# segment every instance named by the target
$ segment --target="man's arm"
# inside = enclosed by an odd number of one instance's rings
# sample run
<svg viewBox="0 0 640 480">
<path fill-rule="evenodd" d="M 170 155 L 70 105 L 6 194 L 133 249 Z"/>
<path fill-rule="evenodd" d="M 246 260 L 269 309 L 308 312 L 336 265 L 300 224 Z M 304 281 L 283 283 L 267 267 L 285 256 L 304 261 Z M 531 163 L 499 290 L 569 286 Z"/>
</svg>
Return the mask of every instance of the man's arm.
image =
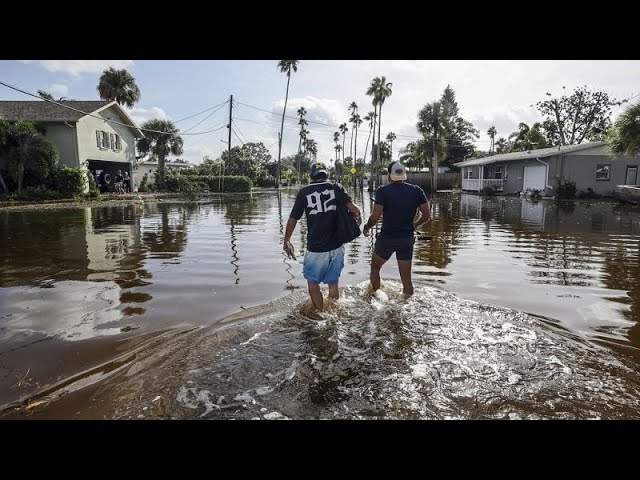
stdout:
<svg viewBox="0 0 640 480">
<path fill-rule="evenodd" d="M 421 225 L 431 220 L 431 216 L 429 207 L 428 203 L 424 202 L 419 206 L 420 214 L 419 218 L 412 223 L 415 231 Z"/>
<path fill-rule="evenodd" d="M 383 208 L 384 208 L 382 204 L 378 204 L 376 203 L 370 216 L 367 222 L 363 228 L 363 234 L 368 237 L 369 231 L 379 220 L 383 212 Z"/>
<path fill-rule="evenodd" d="M 283 241 L 283 250 L 287 252 L 293 251 L 293 246 L 290 242 L 291 237 L 294 231 L 297 224 L 297 220 L 295 218 L 289 217 L 286 226 L 285 233 Z"/>
</svg>

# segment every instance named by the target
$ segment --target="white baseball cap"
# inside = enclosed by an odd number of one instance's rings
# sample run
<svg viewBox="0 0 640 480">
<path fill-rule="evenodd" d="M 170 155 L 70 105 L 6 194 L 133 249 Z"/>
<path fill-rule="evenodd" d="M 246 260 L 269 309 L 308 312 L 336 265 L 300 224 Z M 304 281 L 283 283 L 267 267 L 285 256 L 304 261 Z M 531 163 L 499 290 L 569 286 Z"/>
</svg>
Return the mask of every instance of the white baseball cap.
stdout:
<svg viewBox="0 0 640 480">
<path fill-rule="evenodd" d="M 405 166 L 398 162 L 393 162 L 395 163 L 390 164 L 388 168 L 388 172 L 392 181 L 403 181 L 407 179 L 406 170 Z"/>
</svg>

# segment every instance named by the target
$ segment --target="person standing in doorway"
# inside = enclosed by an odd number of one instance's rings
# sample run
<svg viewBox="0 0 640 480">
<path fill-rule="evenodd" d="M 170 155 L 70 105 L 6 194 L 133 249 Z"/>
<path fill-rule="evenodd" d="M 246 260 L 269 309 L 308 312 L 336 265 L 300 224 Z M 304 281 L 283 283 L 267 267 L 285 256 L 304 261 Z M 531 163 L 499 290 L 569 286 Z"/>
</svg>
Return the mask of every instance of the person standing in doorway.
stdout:
<svg viewBox="0 0 640 480">
<path fill-rule="evenodd" d="M 323 311 L 323 295 L 319 284 L 326 283 L 329 287 L 328 298 L 339 299 L 339 278 L 344 265 L 344 257 L 345 247 L 336 237 L 337 227 L 337 205 L 344 205 L 351 214 L 355 216 L 357 223 L 361 223 L 360 210 L 340 184 L 328 182 L 328 171 L 324 163 L 316 162 L 311 165 L 311 183 L 299 191 L 289 217 L 283 241 L 283 250 L 289 254 L 293 254 L 294 248 L 290 240 L 298 221 L 305 214 L 307 222 L 307 249 L 304 257 L 303 268 L 303 275 L 308 284 L 308 291 L 314 307 L 319 311 Z"/>
<path fill-rule="evenodd" d="M 389 183 L 378 187 L 375 193 L 375 202 L 372 213 L 363 228 L 363 235 L 368 236 L 372 227 L 379 221 L 381 214 L 383 218 L 381 231 L 377 235 L 371 262 L 370 281 L 374 292 L 380 288 L 380 270 L 391 256 L 395 252 L 403 288 L 403 293 L 406 299 L 414 293 L 411 274 L 413 250 L 415 241 L 414 230 L 431 219 L 431 214 L 425 193 L 421 187 L 406 182 L 407 177 L 405 166 L 398 162 L 393 162 L 388 167 L 388 175 Z M 421 212 L 419 217 L 415 219 L 417 209 Z"/>
</svg>

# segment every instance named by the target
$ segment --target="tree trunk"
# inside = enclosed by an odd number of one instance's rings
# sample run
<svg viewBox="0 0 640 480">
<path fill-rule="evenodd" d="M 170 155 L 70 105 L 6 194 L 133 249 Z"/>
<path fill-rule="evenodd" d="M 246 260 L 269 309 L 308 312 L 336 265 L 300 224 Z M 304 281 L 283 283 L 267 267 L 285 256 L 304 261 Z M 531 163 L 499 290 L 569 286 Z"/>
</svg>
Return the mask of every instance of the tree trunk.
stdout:
<svg viewBox="0 0 640 480">
<path fill-rule="evenodd" d="M 288 77 L 285 100 L 281 124 L 281 129 L 279 137 L 278 163 L 277 174 L 277 188 L 280 189 L 281 179 L 281 155 L 282 145 L 283 129 L 286 110 L 290 80 L 290 70 L 287 75 Z"/>
<path fill-rule="evenodd" d="M 377 183 L 380 184 L 381 178 L 380 179 L 381 155 L 381 114 L 382 102 L 379 106 L 378 127 L 378 139 L 377 160 L 377 164 L 376 173 Z"/>
<path fill-rule="evenodd" d="M 164 191 L 165 189 L 165 183 L 164 179 L 165 175 L 165 157 L 161 155 L 161 156 L 158 157 L 158 190 L 160 191 Z"/>
<path fill-rule="evenodd" d="M 376 113 L 376 108 L 374 105 L 373 133 L 372 144 L 372 155 L 370 165 L 371 174 L 370 175 L 369 187 L 368 190 L 373 191 L 376 185 L 374 176 L 375 168 L 374 169 L 375 161 L 374 157 L 375 137 L 375 130 L 377 118 Z"/>
<path fill-rule="evenodd" d="M 2 188 L 4 193 L 9 193 L 9 192 L 4 179 L 1 172 L 0 173 L 0 185 Z"/>
<path fill-rule="evenodd" d="M 358 132 L 357 127 L 357 123 L 356 126 L 355 139 L 353 160 L 354 162 L 354 167 L 355 169 L 357 158 L 357 136 Z M 354 176 L 354 187 L 357 187 L 357 175 L 361 173 L 362 172 L 357 172 Z"/>
<path fill-rule="evenodd" d="M 438 187 L 438 161 L 437 146 L 436 139 L 434 138 L 433 167 L 433 183 L 432 192 L 430 193 L 434 194 L 436 191 Z"/>
</svg>

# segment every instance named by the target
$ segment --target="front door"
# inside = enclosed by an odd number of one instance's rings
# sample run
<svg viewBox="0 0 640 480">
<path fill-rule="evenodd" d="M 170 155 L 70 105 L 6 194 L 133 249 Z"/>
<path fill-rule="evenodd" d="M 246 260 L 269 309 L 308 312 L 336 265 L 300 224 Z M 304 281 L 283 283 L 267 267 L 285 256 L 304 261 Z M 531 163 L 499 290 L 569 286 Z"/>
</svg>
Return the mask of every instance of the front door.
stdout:
<svg viewBox="0 0 640 480">
<path fill-rule="evenodd" d="M 638 167 L 636 166 L 627 166 L 626 174 L 625 179 L 625 185 L 636 185 L 637 177 L 637 173 Z"/>
</svg>

